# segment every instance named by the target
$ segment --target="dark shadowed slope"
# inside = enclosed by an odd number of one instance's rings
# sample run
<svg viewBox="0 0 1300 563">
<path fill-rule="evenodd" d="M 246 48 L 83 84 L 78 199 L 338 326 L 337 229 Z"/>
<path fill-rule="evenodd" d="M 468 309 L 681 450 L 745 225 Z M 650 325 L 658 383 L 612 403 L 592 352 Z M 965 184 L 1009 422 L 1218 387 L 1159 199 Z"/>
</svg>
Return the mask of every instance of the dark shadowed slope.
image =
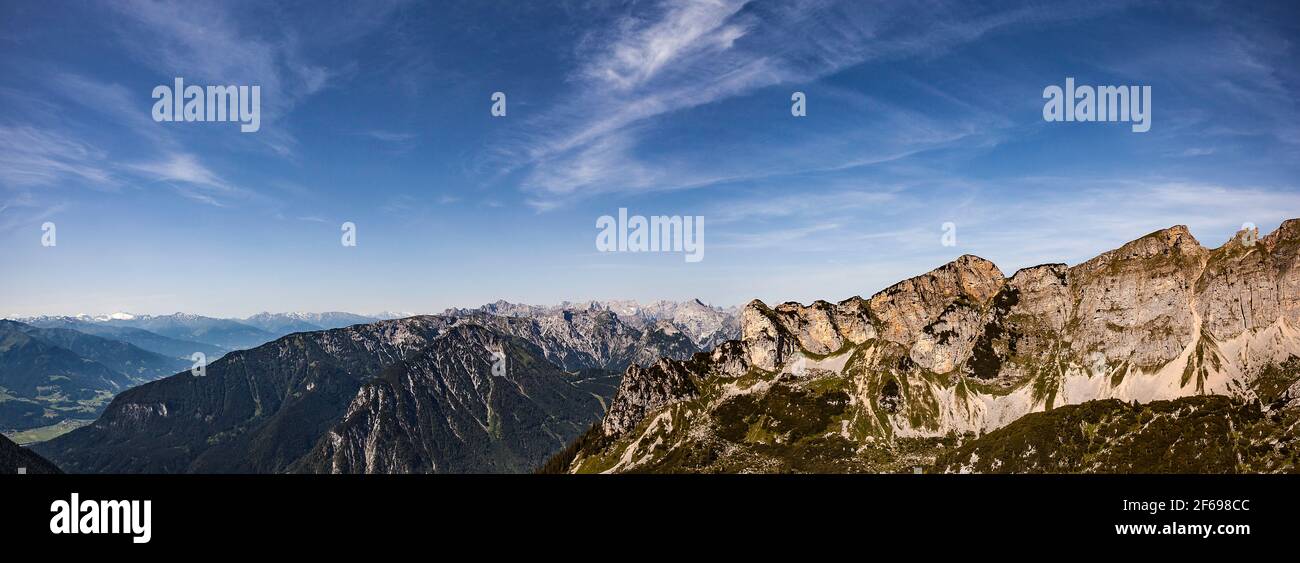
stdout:
<svg viewBox="0 0 1300 563">
<path fill-rule="evenodd" d="M 134 384 L 130 378 L 97 362 L 79 356 L 71 351 L 27 334 L 28 325 L 9 321 L 0 321 L 0 429 L 21 430 L 50 425 L 68 418 L 91 418 L 97 415 L 110 397 Z"/>
<path fill-rule="evenodd" d="M 319 440 L 313 451 L 294 467 L 294 471 L 337 473 L 527 472 L 580 434 L 603 413 L 601 400 L 571 383 L 570 376 L 545 360 L 538 346 L 478 325 L 461 325 L 441 336 L 416 356 L 385 369 L 381 376 L 365 384 L 347 410 L 347 415 Z"/>
<path fill-rule="evenodd" d="M 1128 404 L 1116 400 L 1094 401 L 1032 414 L 939 456 L 935 470 L 942 472 L 1019 473 L 1233 473 L 1300 472 L 1300 409 L 1261 409 L 1260 403 L 1236 403 L 1224 396 L 1197 396 L 1142 404 Z"/>
<path fill-rule="evenodd" d="M 376 428 L 376 449 L 405 441 L 424 449 L 417 455 L 395 454 L 387 465 L 347 457 L 348 443 L 294 467 L 307 471 L 334 470 L 336 457 L 340 471 L 527 471 L 600 417 L 619 376 L 608 372 L 648 355 L 683 356 L 696 350 L 688 338 L 670 329 L 631 329 L 606 310 L 558 315 L 544 319 L 507 318 L 478 313 L 465 317 L 421 316 L 325 331 L 292 334 L 257 348 L 231 353 L 208 366 L 205 378 L 184 373 L 135 388 L 118 396 L 97 422 L 36 447 L 71 472 L 283 472 L 306 454 L 342 421 L 339 436 L 356 436 L 356 413 L 370 409 L 387 425 Z M 442 415 L 419 429 L 403 414 L 386 410 L 388 397 L 437 410 Z M 487 338 L 500 345 L 509 356 L 507 376 L 482 379 L 491 355 L 483 349 Z M 447 336 L 448 329 L 463 326 L 470 327 Z M 362 386 L 383 374 L 373 386 Z M 482 421 L 483 432 L 473 430 Z"/>
<path fill-rule="evenodd" d="M 233 352 L 207 366 L 205 377 L 196 377 L 187 372 L 135 388 L 119 395 L 96 423 L 37 446 L 37 450 L 68 471 L 124 473 L 239 472 L 279 472 L 308 451 L 322 433 L 340 417 L 362 383 L 383 368 L 425 347 L 448 323 L 437 317 L 420 317 L 327 331 L 293 334 L 253 349 Z"/>
<path fill-rule="evenodd" d="M 16 444 L 0 434 L 0 479 L 14 479 L 18 477 L 10 477 L 23 469 L 26 474 L 53 474 L 62 473 L 56 466 L 35 453 Z M 3 486 L 12 486 L 12 481 L 5 480 Z"/>
<path fill-rule="evenodd" d="M 148 381 L 177 373 L 190 367 L 191 362 L 178 358 L 174 358 L 148 351 L 123 341 L 91 335 L 73 329 L 26 327 L 19 329 L 31 336 L 68 350 L 84 358 L 100 363 L 137 381 Z"/>
</svg>

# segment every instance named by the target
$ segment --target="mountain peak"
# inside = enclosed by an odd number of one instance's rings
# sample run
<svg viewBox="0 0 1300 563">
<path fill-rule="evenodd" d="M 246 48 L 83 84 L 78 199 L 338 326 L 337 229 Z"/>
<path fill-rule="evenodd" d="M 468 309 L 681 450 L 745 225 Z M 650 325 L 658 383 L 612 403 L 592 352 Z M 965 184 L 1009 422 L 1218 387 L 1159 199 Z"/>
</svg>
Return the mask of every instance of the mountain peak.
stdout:
<svg viewBox="0 0 1300 563">
<path fill-rule="evenodd" d="M 1186 225 L 1176 225 L 1147 234 L 1136 240 L 1122 246 L 1121 250 L 1147 244 L 1153 241 L 1158 243 L 1167 248 L 1183 250 L 1199 250 L 1203 249 L 1199 242 L 1191 233 Z"/>
<path fill-rule="evenodd" d="M 1300 218 L 1284 220 L 1277 229 L 1262 239 L 1267 246 L 1271 248 L 1284 241 L 1288 241 L 1294 244 L 1300 242 Z"/>
<path fill-rule="evenodd" d="M 1137 239 L 1124 244 L 1116 249 L 1105 252 L 1072 268 L 1072 272 L 1081 273 L 1112 273 L 1121 264 L 1133 264 L 1129 267 L 1146 270 L 1155 265 L 1150 261 L 1164 262 L 1181 267 L 1194 268 L 1209 251 L 1200 245 L 1185 225 L 1176 225 L 1171 227 L 1152 232 Z"/>
</svg>

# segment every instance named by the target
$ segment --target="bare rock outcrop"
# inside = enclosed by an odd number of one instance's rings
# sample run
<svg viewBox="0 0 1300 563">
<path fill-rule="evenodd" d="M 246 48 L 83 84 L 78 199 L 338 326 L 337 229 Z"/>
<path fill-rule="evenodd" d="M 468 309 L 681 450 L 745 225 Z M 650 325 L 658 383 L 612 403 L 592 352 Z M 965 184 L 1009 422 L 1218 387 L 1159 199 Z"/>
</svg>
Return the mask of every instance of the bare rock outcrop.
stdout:
<svg viewBox="0 0 1300 563">
<path fill-rule="evenodd" d="M 620 435 L 632 429 L 650 412 L 668 404 L 691 398 L 696 395 L 697 389 L 684 362 L 667 359 L 663 359 L 648 368 L 632 365 L 625 372 L 617 393 L 602 423 L 602 428 L 606 435 Z"/>
<path fill-rule="evenodd" d="M 1099 352 L 1109 361 L 1130 363 L 1141 368 L 1156 368 L 1176 358 L 1197 335 L 1198 325 L 1193 307 L 1195 286 L 1209 254 L 1192 236 L 1186 227 L 1180 225 L 1152 233 L 1072 268 L 1069 275 L 1076 304 L 1070 328 L 1072 350 L 1078 358 Z"/>
<path fill-rule="evenodd" d="M 983 326 L 964 369 L 964 375 L 986 380 L 997 379 L 1006 385 L 1020 381 L 1031 374 L 1036 363 L 1057 353 L 1074 304 L 1069 285 L 1069 268 L 1064 264 L 1047 264 L 1022 269 L 1016 272 L 993 299 L 983 321 Z"/>
<path fill-rule="evenodd" d="M 975 304 L 985 305 L 1000 289 L 1004 281 L 1003 274 L 992 262 L 972 255 L 963 255 L 957 259 L 925 274 L 903 281 L 872 296 L 868 304 L 874 318 L 878 319 L 880 338 L 909 346 L 919 332 L 936 319 L 960 296 Z"/>
</svg>

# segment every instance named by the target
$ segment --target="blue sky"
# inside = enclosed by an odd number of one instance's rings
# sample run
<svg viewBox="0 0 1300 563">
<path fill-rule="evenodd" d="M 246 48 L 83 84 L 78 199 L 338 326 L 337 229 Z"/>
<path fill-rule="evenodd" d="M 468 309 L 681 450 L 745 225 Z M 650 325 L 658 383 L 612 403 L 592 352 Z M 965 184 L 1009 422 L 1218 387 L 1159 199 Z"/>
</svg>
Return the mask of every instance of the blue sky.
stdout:
<svg viewBox="0 0 1300 563">
<path fill-rule="evenodd" d="M 666 1 L 626 2 L 0 2 L 0 315 L 188 312 L 238 317 L 265 310 L 436 311 L 501 299 L 537 303 L 592 299 L 700 299 L 720 305 L 863 296 L 968 252 L 993 260 L 1006 272 L 1044 262 L 1078 262 L 1153 230 L 1186 223 L 1205 246 L 1218 246 L 1247 221 L 1267 233 L 1285 218 L 1300 217 L 1300 111 L 1293 96 L 1300 81 L 1300 9 L 1292 3 L 1047 3 Z M 151 90 L 179 75 L 192 84 L 256 84 L 262 87 L 262 130 L 243 134 L 235 124 L 153 122 Z M 1141 135 L 1118 123 L 1048 123 L 1042 119 L 1042 89 L 1072 76 L 1078 84 L 1152 86 L 1152 128 Z M 705 259 L 689 264 L 678 254 L 596 252 L 596 219 L 622 207 L 633 214 L 705 216 Z M 507 93 L 507 117 L 490 116 L 491 93 Z M 790 116 L 793 91 L 807 94 L 808 116 Z M 356 248 L 338 243 L 345 220 L 359 228 Z M 41 246 L 41 224 L 57 226 L 57 247 Z M 956 224 L 957 246 L 940 245 L 944 222 Z"/>
</svg>

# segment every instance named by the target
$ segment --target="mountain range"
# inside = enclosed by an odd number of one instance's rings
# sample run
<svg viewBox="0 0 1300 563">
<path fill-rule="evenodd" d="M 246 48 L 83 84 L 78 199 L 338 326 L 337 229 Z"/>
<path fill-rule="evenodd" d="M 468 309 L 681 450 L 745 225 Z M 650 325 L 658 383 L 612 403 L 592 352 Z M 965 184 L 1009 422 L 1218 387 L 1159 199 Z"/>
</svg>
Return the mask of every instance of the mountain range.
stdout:
<svg viewBox="0 0 1300 563">
<path fill-rule="evenodd" d="M 155 316 L 120 313 L 97 316 L 49 316 L 0 321 L 0 431 L 27 433 L 26 439 L 38 440 L 67 430 L 96 417 L 114 394 L 132 386 L 191 369 L 198 354 L 206 361 L 213 361 L 232 350 L 252 347 L 293 332 L 310 331 L 378 321 L 380 316 L 364 316 L 347 313 L 330 312 L 324 313 L 264 313 L 244 319 L 221 319 L 181 313 Z"/>
<path fill-rule="evenodd" d="M 659 300 L 645 305 L 629 300 L 590 301 L 575 303 L 566 302 L 553 306 L 540 306 L 515 304 L 500 300 L 475 309 L 450 309 L 447 314 L 463 314 L 478 312 L 501 316 L 546 317 L 565 311 L 607 311 L 615 314 L 623 322 L 634 328 L 642 330 L 655 326 L 667 324 L 684 333 L 702 350 L 707 350 L 724 341 L 736 338 L 739 334 L 738 309 L 734 307 L 726 308 L 709 306 L 697 299 L 683 302 Z"/>
<path fill-rule="evenodd" d="M 176 339 L 142 329 L 115 325 L 80 317 L 36 317 L 19 319 L 21 323 L 40 328 L 64 329 L 124 342 L 154 353 L 171 358 L 189 360 L 195 352 L 202 353 L 209 358 L 218 358 L 228 350 L 213 344 Z"/>
<path fill-rule="evenodd" d="M 201 352 L 213 359 L 230 350 L 250 348 L 292 333 L 330 329 L 413 315 L 387 312 L 371 315 L 364 315 L 342 312 L 304 313 L 260 313 L 244 318 L 218 318 L 186 313 L 163 315 L 137 315 L 121 312 L 106 315 L 48 316 L 12 319 L 43 328 L 64 328 L 124 341 L 160 354 L 189 359 L 194 352 Z"/>
<path fill-rule="evenodd" d="M 113 395 L 134 385 L 173 373 L 187 366 L 187 362 L 146 351 L 130 344 L 66 329 L 36 327 L 12 321 L 0 320 L 0 429 L 22 430 L 55 425 L 65 420 L 95 418 Z"/>
<path fill-rule="evenodd" d="M 529 471 L 600 419 L 624 369 L 664 357 L 684 358 L 703 350 L 682 328 L 665 319 L 627 322 L 606 307 L 534 308 L 526 315 L 493 314 L 479 309 L 375 322 L 313 332 L 297 332 L 251 349 L 233 351 L 208 365 L 203 378 L 185 372 L 120 393 L 95 423 L 34 447 L 66 470 L 78 472 L 314 472 Z"/>
<path fill-rule="evenodd" d="M 272 313 L 264 312 L 242 319 L 243 323 L 271 334 L 281 336 L 297 332 L 305 332 L 339 328 L 357 324 L 365 324 L 396 317 L 384 316 L 368 316 L 342 312 L 308 313 Z"/>
<path fill-rule="evenodd" d="M 613 300 L 541 306 L 496 302 L 478 308 L 301 332 L 326 320 L 304 316 L 254 316 L 244 325 L 266 334 L 294 332 L 249 349 L 231 351 L 209 365 L 203 378 L 185 372 L 119 392 L 96 422 L 32 447 L 66 471 L 124 473 L 243 472 L 380 473 L 469 472 L 913 472 L 1300 472 L 1300 220 L 1288 220 L 1266 237 L 1244 230 L 1218 248 L 1204 248 L 1182 225 L 1160 230 L 1076 265 L 1048 264 L 1020 269 L 1009 277 L 987 260 L 969 254 L 864 298 L 769 305 L 755 299 L 739 309 L 713 308 L 700 302 L 640 304 Z"/>
<path fill-rule="evenodd" d="M 863 299 L 770 306 L 754 300 L 740 312 L 742 337 L 685 360 L 664 359 L 650 366 L 630 366 L 602 423 L 546 466 L 551 470 L 579 472 L 815 472 L 908 471 L 920 465 L 959 471 L 1298 471 L 1300 454 L 1295 447 L 1300 400 L 1300 220 L 1288 220 L 1266 237 L 1244 230 L 1216 249 L 1203 248 L 1182 225 L 1158 231 L 1077 265 L 1049 264 L 1022 269 L 1008 278 L 990 261 L 968 255 Z M 1172 463 L 1170 456 L 1195 455 L 1216 443 L 1215 461 Z"/>
</svg>

